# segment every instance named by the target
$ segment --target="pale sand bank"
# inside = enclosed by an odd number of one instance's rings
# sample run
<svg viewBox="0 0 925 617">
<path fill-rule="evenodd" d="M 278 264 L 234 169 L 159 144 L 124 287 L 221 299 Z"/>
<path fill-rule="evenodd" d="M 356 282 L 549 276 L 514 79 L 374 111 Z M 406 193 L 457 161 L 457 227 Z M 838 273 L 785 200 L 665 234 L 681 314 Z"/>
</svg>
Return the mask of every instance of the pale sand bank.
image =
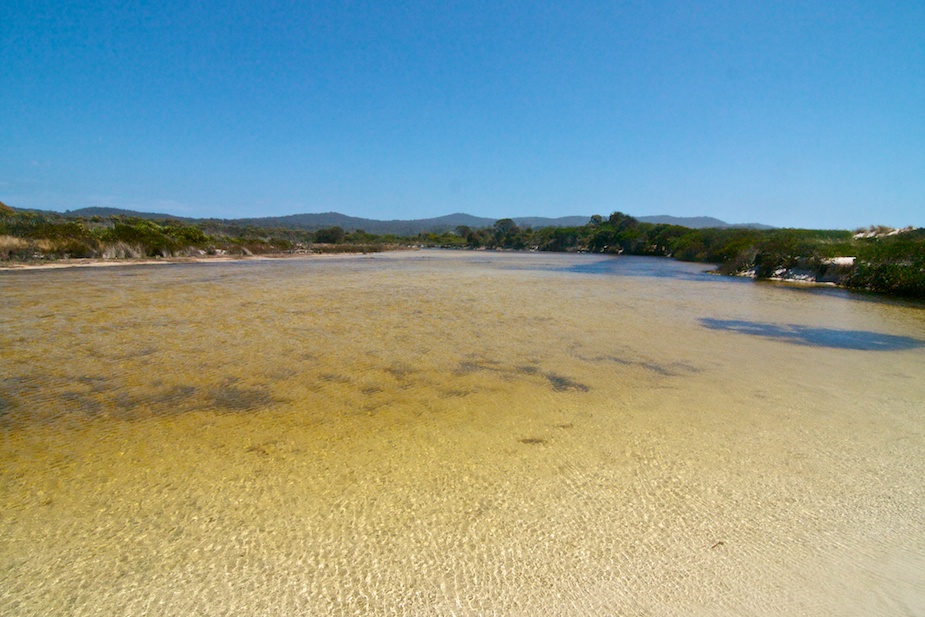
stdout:
<svg viewBox="0 0 925 617">
<path fill-rule="evenodd" d="M 24 262 L 5 262 L 0 265 L 0 271 L 42 270 L 72 268 L 85 268 L 154 265 L 200 263 L 220 263 L 250 261 L 288 260 L 361 257 L 372 253 L 355 252 L 357 253 L 307 253 L 289 254 L 243 255 L 230 255 L 162 258 L 114 259 L 95 258 L 63 259 L 48 261 Z"/>
</svg>

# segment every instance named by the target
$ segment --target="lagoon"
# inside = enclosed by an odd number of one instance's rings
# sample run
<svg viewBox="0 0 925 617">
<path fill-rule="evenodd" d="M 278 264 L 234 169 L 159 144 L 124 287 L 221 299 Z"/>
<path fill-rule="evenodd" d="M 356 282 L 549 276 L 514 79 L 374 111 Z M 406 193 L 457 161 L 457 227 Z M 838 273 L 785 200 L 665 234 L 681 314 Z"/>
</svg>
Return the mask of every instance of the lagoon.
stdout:
<svg viewBox="0 0 925 617">
<path fill-rule="evenodd" d="M 702 266 L 665 259 L 556 254 L 418 251 L 361 256 L 0 273 L 0 613 L 7 615 L 280 615 L 613 615 L 909 615 L 925 612 L 925 309 L 851 293 L 712 276 Z"/>
</svg>

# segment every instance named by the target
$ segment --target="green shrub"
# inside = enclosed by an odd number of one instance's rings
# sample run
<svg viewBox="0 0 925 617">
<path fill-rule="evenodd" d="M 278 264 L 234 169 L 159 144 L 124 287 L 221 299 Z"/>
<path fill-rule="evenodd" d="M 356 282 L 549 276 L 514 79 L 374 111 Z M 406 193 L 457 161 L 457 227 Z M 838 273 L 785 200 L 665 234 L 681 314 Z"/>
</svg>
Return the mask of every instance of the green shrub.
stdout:
<svg viewBox="0 0 925 617">
<path fill-rule="evenodd" d="M 903 263 L 859 263 L 847 281 L 847 285 L 852 288 L 888 293 L 912 298 L 925 299 L 925 269 L 913 264 Z"/>
<path fill-rule="evenodd" d="M 344 242 L 346 238 L 346 233 L 340 226 L 335 226 L 330 228 L 321 229 L 315 232 L 315 236 L 314 241 L 318 243 L 333 244 L 339 244 Z"/>
</svg>

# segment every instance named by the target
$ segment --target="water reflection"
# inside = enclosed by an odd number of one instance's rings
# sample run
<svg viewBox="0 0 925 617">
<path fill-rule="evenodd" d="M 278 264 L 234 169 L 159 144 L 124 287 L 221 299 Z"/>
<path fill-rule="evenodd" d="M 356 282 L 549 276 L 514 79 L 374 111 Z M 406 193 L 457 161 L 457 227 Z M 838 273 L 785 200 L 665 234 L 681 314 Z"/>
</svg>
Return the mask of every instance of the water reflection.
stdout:
<svg viewBox="0 0 925 617">
<path fill-rule="evenodd" d="M 731 331 L 784 341 L 800 345 L 869 351 L 898 351 L 919 348 L 925 346 L 925 341 L 906 336 L 898 336 L 869 331 L 849 330 L 806 326 L 795 324 L 782 324 L 765 323 L 743 320 L 725 320 L 709 318 L 702 318 L 699 323 L 710 329 Z"/>
<path fill-rule="evenodd" d="M 669 259 L 654 257 L 624 256 L 614 256 L 601 258 L 600 256 L 584 256 L 588 260 L 562 269 L 566 272 L 580 274 L 607 275 L 629 277 L 641 277 L 683 280 L 709 280 L 714 276 L 708 272 L 712 268 L 711 264 L 679 262 Z M 750 279 L 738 279 L 730 278 L 729 282 L 735 282 Z"/>
</svg>

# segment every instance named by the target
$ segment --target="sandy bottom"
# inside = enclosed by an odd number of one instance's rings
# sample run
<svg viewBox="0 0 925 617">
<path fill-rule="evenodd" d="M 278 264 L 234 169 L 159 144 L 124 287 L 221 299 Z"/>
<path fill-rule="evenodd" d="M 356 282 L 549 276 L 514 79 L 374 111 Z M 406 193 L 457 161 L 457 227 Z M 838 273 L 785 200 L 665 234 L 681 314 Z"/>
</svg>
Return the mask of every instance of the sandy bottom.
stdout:
<svg viewBox="0 0 925 617">
<path fill-rule="evenodd" d="M 913 615 L 925 612 L 925 430 L 920 413 L 925 394 L 925 319 L 919 309 L 706 276 L 686 264 L 570 256 L 419 253 L 340 258 L 6 274 L 0 282 L 0 560 L 0 613 L 7 615 L 314 615 L 729 615 Z"/>
</svg>

